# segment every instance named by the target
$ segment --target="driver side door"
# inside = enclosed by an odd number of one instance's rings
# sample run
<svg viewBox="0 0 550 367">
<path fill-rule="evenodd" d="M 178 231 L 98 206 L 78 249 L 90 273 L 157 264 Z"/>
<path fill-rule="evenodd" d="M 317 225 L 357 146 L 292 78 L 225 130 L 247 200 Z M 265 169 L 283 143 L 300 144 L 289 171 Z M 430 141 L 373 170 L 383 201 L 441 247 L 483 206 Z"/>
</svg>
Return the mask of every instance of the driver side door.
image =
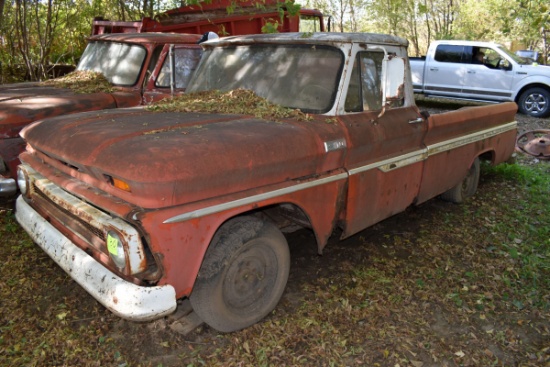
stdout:
<svg viewBox="0 0 550 367">
<path fill-rule="evenodd" d="M 502 55 L 492 48 L 479 48 L 485 55 L 483 64 L 473 64 L 468 65 L 464 80 L 464 84 L 462 93 L 465 98 L 501 101 L 512 99 L 512 95 L 511 90 L 515 72 L 512 70 L 506 70 L 500 64 L 500 60 L 506 60 Z"/>
</svg>

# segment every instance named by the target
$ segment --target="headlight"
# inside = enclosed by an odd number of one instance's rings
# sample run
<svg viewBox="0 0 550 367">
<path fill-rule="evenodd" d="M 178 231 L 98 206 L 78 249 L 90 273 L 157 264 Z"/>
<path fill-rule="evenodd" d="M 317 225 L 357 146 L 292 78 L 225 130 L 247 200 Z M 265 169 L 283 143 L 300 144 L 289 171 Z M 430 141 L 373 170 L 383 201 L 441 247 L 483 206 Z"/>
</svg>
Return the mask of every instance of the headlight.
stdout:
<svg viewBox="0 0 550 367">
<path fill-rule="evenodd" d="M 123 243 L 120 237 L 117 232 L 112 231 L 107 232 L 107 248 L 110 256 L 113 261 L 117 267 L 121 269 L 126 266 L 126 257 L 124 249 Z"/>
<path fill-rule="evenodd" d="M 17 170 L 17 184 L 21 193 L 26 196 L 28 189 L 28 175 L 26 171 L 20 166 L 19 166 Z"/>
</svg>

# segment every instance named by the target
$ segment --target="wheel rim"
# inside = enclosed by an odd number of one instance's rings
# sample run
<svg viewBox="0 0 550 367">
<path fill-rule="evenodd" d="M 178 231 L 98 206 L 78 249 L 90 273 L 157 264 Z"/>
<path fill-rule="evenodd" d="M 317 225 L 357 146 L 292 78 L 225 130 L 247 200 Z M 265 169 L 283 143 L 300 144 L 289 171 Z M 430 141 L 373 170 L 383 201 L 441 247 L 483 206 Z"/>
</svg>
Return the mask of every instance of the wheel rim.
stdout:
<svg viewBox="0 0 550 367">
<path fill-rule="evenodd" d="M 270 298 L 270 294 L 275 287 L 277 276 L 277 263 L 274 262 L 275 256 L 269 246 L 258 244 L 252 245 L 237 254 L 237 260 L 233 261 L 227 270 L 224 282 L 223 291 L 223 300 L 229 309 L 236 314 L 247 314 L 259 307 L 258 303 L 263 303 L 263 301 Z"/>
<path fill-rule="evenodd" d="M 533 93 L 528 95 L 524 102 L 524 106 L 526 111 L 533 114 L 541 114 L 546 110 L 548 102 L 544 95 L 539 93 Z"/>
</svg>

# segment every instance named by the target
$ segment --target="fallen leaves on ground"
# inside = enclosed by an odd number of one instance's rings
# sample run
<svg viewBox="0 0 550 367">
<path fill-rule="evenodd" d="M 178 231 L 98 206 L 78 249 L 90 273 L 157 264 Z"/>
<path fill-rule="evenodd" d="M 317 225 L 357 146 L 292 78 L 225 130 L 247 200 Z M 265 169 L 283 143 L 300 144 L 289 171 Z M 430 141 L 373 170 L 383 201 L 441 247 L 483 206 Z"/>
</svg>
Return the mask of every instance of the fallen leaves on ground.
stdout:
<svg viewBox="0 0 550 367">
<path fill-rule="evenodd" d="M 163 320 L 152 323 L 133 323 L 116 318 L 97 303 L 56 266 L 18 227 L 11 214 L 5 211 L 0 216 L 2 264 L 0 268 L 1 314 L 0 365 L 51 366 L 55 365 L 78 366 L 386 366 L 548 366 L 550 362 L 550 308 L 549 225 L 548 202 L 532 203 L 528 192 L 530 184 L 517 179 L 484 171 L 477 196 L 465 204 L 456 205 L 435 199 L 382 222 L 344 241 L 339 241 L 337 233 L 321 255 L 317 255 L 315 239 L 310 231 L 301 230 L 288 236 L 293 261 L 288 287 L 279 305 L 266 319 L 247 329 L 224 335 L 203 325 L 187 336 L 173 332 Z"/>
</svg>

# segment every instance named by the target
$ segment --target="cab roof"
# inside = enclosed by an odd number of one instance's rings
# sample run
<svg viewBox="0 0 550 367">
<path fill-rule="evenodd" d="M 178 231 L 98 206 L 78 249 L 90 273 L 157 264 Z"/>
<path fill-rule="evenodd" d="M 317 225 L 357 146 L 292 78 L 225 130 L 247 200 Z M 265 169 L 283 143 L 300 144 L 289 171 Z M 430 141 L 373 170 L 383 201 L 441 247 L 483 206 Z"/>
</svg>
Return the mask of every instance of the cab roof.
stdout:
<svg viewBox="0 0 550 367">
<path fill-rule="evenodd" d="M 151 44 L 149 43 L 162 44 L 172 43 L 179 44 L 196 44 L 203 35 L 193 34 L 161 33 L 114 33 L 112 34 L 106 34 L 96 35 L 89 38 L 89 41 L 106 41 L 126 43 L 130 43 Z"/>
<path fill-rule="evenodd" d="M 405 39 L 400 37 L 385 34 L 367 33 L 347 33 L 325 32 L 306 33 L 300 32 L 291 32 L 287 33 L 263 34 L 225 37 L 204 43 L 203 46 L 207 47 L 217 45 L 225 45 L 258 43 L 304 44 L 313 43 L 320 44 L 353 43 L 377 44 L 384 45 L 390 45 L 407 47 L 409 42 Z"/>
</svg>

